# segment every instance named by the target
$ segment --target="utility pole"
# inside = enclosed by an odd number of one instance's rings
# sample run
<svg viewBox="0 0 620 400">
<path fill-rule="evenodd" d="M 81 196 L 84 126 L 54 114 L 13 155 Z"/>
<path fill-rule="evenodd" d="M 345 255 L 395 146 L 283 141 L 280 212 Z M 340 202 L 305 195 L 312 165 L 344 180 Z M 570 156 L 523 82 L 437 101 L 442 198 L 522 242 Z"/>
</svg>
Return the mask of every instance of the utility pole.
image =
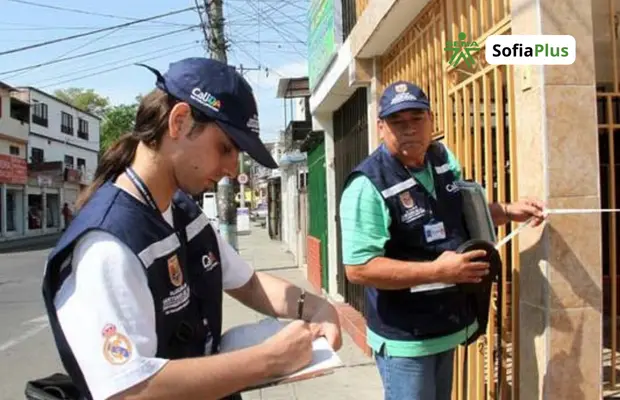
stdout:
<svg viewBox="0 0 620 400">
<path fill-rule="evenodd" d="M 234 249 L 238 250 L 237 233 L 237 224 L 236 226 L 237 213 L 234 195 L 234 185 L 228 177 L 225 177 L 218 182 L 216 195 L 219 221 L 220 234 Z M 224 35 L 223 0 L 204 0 L 206 15 L 208 26 L 203 26 L 205 37 L 207 41 L 208 50 L 211 54 L 212 58 L 227 64 L 226 42 Z"/>
<path fill-rule="evenodd" d="M 203 31 L 208 51 L 213 59 L 228 64 L 227 55 L 227 45 L 224 33 L 223 0 L 203 0 L 205 8 L 206 18 L 207 24 L 203 23 Z M 233 183 L 227 176 L 218 182 L 216 195 L 219 221 L 220 234 L 234 249 L 238 250 L 237 213 L 237 209 L 235 200 Z M 241 207 L 245 207 L 245 190 L 242 184 L 240 195 Z M 243 171 L 243 152 L 240 157 L 241 167 L 241 171 Z M 242 64 L 240 67 L 242 77 L 245 72 Z M 261 70 L 260 65 L 259 68 L 252 68 L 248 70 Z"/>
<path fill-rule="evenodd" d="M 208 26 L 202 29 L 208 29 L 208 34 L 205 30 L 206 35 L 208 38 L 208 50 L 210 51 L 213 58 L 224 63 L 227 63 L 227 48 L 224 33 L 223 1 L 223 0 L 204 0 L 205 7 Z"/>
<path fill-rule="evenodd" d="M 240 183 L 240 208 L 245 208 L 245 184 Z M 255 68 L 244 68 L 243 64 L 240 64 L 239 69 L 241 76 L 244 76 L 244 73 L 248 71 L 261 71 L 262 69 L 260 65 Z M 244 153 L 240 153 L 240 172 L 243 173 L 245 169 Z M 253 202 L 250 203 L 250 210 L 253 205 Z M 251 186 L 252 192 L 254 187 Z"/>
</svg>

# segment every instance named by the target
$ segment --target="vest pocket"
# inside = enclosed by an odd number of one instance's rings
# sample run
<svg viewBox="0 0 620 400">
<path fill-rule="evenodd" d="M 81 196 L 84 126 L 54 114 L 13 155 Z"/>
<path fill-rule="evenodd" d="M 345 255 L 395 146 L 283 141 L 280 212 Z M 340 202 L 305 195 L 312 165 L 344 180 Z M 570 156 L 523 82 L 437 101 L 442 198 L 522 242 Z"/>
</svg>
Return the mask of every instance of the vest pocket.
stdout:
<svg viewBox="0 0 620 400">
<path fill-rule="evenodd" d="M 437 337 L 457 332 L 473 322 L 467 297 L 456 286 L 432 291 L 411 293 L 409 289 L 398 291 L 380 291 L 377 298 L 377 311 L 383 325 L 389 326 L 400 339 L 419 340 Z"/>
</svg>

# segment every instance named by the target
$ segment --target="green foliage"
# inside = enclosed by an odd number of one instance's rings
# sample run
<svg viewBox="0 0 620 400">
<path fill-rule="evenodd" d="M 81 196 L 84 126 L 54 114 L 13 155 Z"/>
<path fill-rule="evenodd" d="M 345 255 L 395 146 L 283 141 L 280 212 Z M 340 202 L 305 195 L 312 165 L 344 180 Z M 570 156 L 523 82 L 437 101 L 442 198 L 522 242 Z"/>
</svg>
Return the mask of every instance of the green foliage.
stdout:
<svg viewBox="0 0 620 400">
<path fill-rule="evenodd" d="M 109 99 L 98 94 L 93 89 L 71 88 L 55 90 L 54 95 L 58 98 L 66 102 L 83 111 L 91 113 L 102 118 L 110 104 Z"/>
<path fill-rule="evenodd" d="M 123 104 L 110 107 L 105 114 L 101 127 L 100 152 L 103 154 L 108 147 L 122 135 L 131 131 L 134 125 L 138 104 L 134 103 L 129 105 Z"/>
</svg>

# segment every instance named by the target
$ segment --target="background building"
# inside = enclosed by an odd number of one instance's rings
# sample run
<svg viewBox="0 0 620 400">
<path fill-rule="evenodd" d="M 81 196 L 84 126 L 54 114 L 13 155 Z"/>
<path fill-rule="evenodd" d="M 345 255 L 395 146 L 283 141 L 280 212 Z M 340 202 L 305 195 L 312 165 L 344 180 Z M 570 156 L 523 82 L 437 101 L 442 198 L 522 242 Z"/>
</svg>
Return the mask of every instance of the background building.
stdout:
<svg viewBox="0 0 620 400">
<path fill-rule="evenodd" d="M 28 174 L 27 195 L 28 231 L 33 234 L 40 234 L 58 231 L 64 227 L 61 209 L 66 202 L 72 212 L 80 189 L 91 182 L 97 165 L 100 142 L 100 118 L 92 114 L 82 111 L 55 97 L 36 88 L 20 88 L 20 97 L 31 104 L 30 130 L 28 140 Z"/>
<path fill-rule="evenodd" d="M 23 236 L 26 231 L 27 222 L 25 210 L 27 209 L 26 197 L 27 169 L 27 162 L 26 158 L 29 129 L 29 104 L 17 96 L 18 90 L 0 81 L 0 240 L 5 240 L 9 238 Z"/>
</svg>

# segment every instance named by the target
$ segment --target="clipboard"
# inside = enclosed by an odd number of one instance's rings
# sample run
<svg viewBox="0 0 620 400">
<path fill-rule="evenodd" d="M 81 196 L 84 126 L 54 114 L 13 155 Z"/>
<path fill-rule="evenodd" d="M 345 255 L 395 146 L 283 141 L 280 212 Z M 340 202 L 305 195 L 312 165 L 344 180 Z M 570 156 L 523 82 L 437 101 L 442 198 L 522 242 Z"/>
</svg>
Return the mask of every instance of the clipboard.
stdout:
<svg viewBox="0 0 620 400">
<path fill-rule="evenodd" d="M 243 390 L 244 392 L 253 390 L 311 379 L 333 373 L 335 369 L 344 366 L 343 362 L 324 337 L 321 337 L 314 340 L 313 345 L 313 357 L 311 362 L 305 367 L 293 373 L 284 376 L 272 378 L 260 384 L 249 387 Z M 220 347 L 220 353 L 230 352 L 257 345 L 261 343 L 281 330 L 288 322 L 270 318 L 266 318 L 256 323 L 252 323 L 236 326 L 226 331 L 222 336 Z"/>
</svg>

